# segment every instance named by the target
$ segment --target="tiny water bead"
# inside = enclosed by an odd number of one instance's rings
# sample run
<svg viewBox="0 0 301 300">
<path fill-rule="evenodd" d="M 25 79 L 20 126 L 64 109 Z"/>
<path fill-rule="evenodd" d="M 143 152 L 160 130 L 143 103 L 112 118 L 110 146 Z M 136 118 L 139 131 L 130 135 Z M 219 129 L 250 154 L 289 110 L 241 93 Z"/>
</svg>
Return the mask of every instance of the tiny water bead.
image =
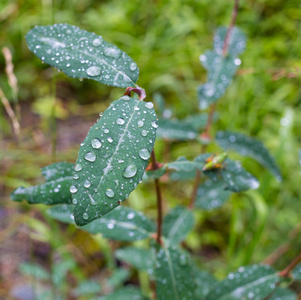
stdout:
<svg viewBox="0 0 301 300">
<path fill-rule="evenodd" d="M 153 103 L 151 102 L 146 102 L 145 105 L 146 108 L 151 109 L 154 107 Z"/>
<path fill-rule="evenodd" d="M 76 180 L 79 179 L 79 175 L 77 174 L 75 174 L 73 178 L 74 179 Z"/>
<path fill-rule="evenodd" d="M 106 190 L 106 195 L 111 198 L 113 198 L 115 194 L 113 190 L 109 188 Z"/>
<path fill-rule="evenodd" d="M 127 178 L 131 178 L 135 176 L 137 172 L 137 166 L 133 163 L 131 164 L 126 168 L 124 169 L 123 174 L 122 172 L 123 177 Z"/>
<path fill-rule="evenodd" d="M 147 149 L 141 149 L 139 152 L 140 159 L 141 158 L 144 160 L 148 160 L 150 158 L 150 154 L 151 155 L 149 150 Z"/>
<path fill-rule="evenodd" d="M 75 206 L 78 202 L 76 198 L 73 198 L 72 201 L 72 202 Z"/>
<path fill-rule="evenodd" d="M 157 121 L 152 121 L 152 123 L 151 124 L 153 128 L 158 128 L 158 124 Z"/>
<path fill-rule="evenodd" d="M 104 134 L 105 132 L 106 134 L 109 133 L 109 129 L 107 128 L 105 128 L 104 130 Z"/>
<path fill-rule="evenodd" d="M 130 69 L 132 72 L 136 70 L 137 68 L 137 64 L 135 63 L 131 63 L 130 65 Z"/>
<path fill-rule="evenodd" d="M 82 165 L 80 164 L 76 164 L 74 170 L 78 172 L 78 171 L 82 170 Z"/>
<path fill-rule="evenodd" d="M 84 159 L 88 161 L 93 162 L 96 160 L 96 156 L 93 152 L 89 152 L 85 154 Z"/>
<path fill-rule="evenodd" d="M 78 188 L 74 185 L 73 184 L 70 188 L 70 192 L 73 194 L 77 192 L 78 190 Z"/>
<path fill-rule="evenodd" d="M 100 148 L 102 144 L 99 139 L 96 138 L 91 141 L 91 146 L 95 149 L 99 149 Z"/>
<path fill-rule="evenodd" d="M 87 220 L 89 217 L 90 216 L 86 213 L 84 213 L 82 217 L 83 217 L 83 219 Z"/>
<path fill-rule="evenodd" d="M 125 122 L 126 121 L 122 118 L 118 118 L 116 121 L 117 124 L 119 125 L 123 125 Z"/>
<path fill-rule="evenodd" d="M 108 137 L 107 139 L 109 143 L 112 143 L 113 142 L 113 138 L 112 137 Z"/>
<path fill-rule="evenodd" d="M 145 137 L 146 135 L 147 137 L 147 131 L 146 130 L 142 130 L 141 135 Z"/>
<path fill-rule="evenodd" d="M 108 223 L 107 226 L 108 229 L 113 229 L 115 227 L 113 223 Z"/>
<path fill-rule="evenodd" d="M 101 74 L 101 68 L 97 66 L 93 66 L 89 67 L 86 71 L 87 75 L 92 76 L 92 77 L 97 76 Z"/>
<path fill-rule="evenodd" d="M 143 120 L 139 120 L 137 123 L 137 125 L 139 128 L 143 127 L 144 123 L 144 121 Z"/>
<path fill-rule="evenodd" d="M 103 39 L 99 37 L 100 38 L 95 38 L 92 43 L 93 46 L 98 47 L 103 43 Z"/>
<path fill-rule="evenodd" d="M 84 187 L 87 188 L 89 188 L 91 186 L 91 182 L 88 180 L 87 179 L 84 183 Z"/>
</svg>

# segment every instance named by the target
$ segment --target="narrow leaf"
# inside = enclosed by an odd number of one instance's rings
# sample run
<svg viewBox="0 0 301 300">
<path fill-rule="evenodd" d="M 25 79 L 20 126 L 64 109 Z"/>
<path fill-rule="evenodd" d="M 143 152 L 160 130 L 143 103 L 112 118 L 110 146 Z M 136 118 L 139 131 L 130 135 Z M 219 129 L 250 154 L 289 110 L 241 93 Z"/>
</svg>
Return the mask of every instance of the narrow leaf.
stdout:
<svg viewBox="0 0 301 300">
<path fill-rule="evenodd" d="M 243 134 L 234 132 L 226 131 L 219 131 L 216 135 L 216 141 L 223 149 L 228 150 L 230 149 L 235 151 L 244 156 L 250 157 L 254 159 L 269 170 L 275 176 L 278 181 L 282 180 L 282 177 L 280 171 L 273 158 L 265 147 L 262 142 L 256 139 Z"/>
<path fill-rule="evenodd" d="M 225 201 L 227 201 L 231 194 L 230 190 L 225 190 L 225 186 L 224 182 L 220 181 L 215 182 L 209 179 L 200 185 L 197 191 L 197 195 L 195 203 L 195 207 L 200 208 L 204 210 L 211 210 L 219 207 L 223 205 Z"/>
<path fill-rule="evenodd" d="M 10 197 L 14 201 L 19 201 L 26 200 L 28 203 L 33 204 L 41 203 L 49 205 L 64 203 L 71 203 L 72 197 L 69 189 L 72 182 L 73 176 L 73 164 L 63 162 L 53 164 L 42 169 L 42 173 L 46 179 L 46 183 L 39 185 L 26 188 L 21 186 L 11 193 Z"/>
<path fill-rule="evenodd" d="M 171 244 L 177 244 L 184 240 L 187 234 L 193 229 L 194 223 L 194 217 L 191 211 L 182 206 L 178 206 L 168 212 L 164 219 L 163 224 L 163 233 L 170 243 Z"/>
<path fill-rule="evenodd" d="M 195 284 L 192 278 L 193 274 L 191 265 L 188 256 L 183 252 L 177 248 L 168 246 L 165 242 L 165 245 L 159 248 L 157 254 L 155 274 L 156 286 L 156 290 L 157 300 L 164 300 L 168 299 L 179 300 L 194 300 L 194 292 Z"/>
<path fill-rule="evenodd" d="M 167 163 L 167 167 L 170 169 L 173 169 L 177 171 L 182 171 L 189 172 L 196 169 L 200 169 L 200 171 L 203 167 L 203 165 L 195 161 L 190 161 L 188 160 L 184 157 L 179 157 L 176 161 Z"/>
<path fill-rule="evenodd" d="M 146 300 L 147 298 L 142 295 L 141 291 L 137 288 L 129 286 L 122 288 L 112 293 L 98 298 L 98 300 L 134 300 L 132 299 L 139 300 Z"/>
<path fill-rule="evenodd" d="M 153 149 L 156 136 L 157 121 L 152 102 L 144 102 L 128 96 L 123 96 L 118 100 L 114 101 L 104 113 L 100 120 L 92 126 L 87 136 L 81 146 L 79 152 L 75 167 L 76 176 L 70 189 L 72 193 L 74 208 L 74 214 L 77 225 L 82 226 L 104 215 L 122 203 L 137 186 L 142 179 L 143 174 L 147 165 Z"/>
<path fill-rule="evenodd" d="M 66 24 L 55 24 L 50 26 L 36 26 L 26 35 L 26 39 L 29 49 L 44 62 L 59 69 L 69 76 L 76 78 L 85 78 L 92 79 L 111 86 L 125 87 L 134 86 L 139 76 L 139 70 L 135 62 L 124 52 L 115 46 L 105 41 L 102 37 L 74 26 Z"/>
<path fill-rule="evenodd" d="M 282 288 L 276 288 L 271 297 L 268 298 L 268 300 L 297 300 L 298 298 L 296 294 L 292 291 L 290 289 Z"/>
<path fill-rule="evenodd" d="M 240 300 L 245 298 L 248 299 L 261 300 L 268 296 L 275 288 L 276 284 L 279 280 L 277 273 L 274 269 L 269 266 L 265 265 L 251 265 L 253 266 L 240 267 L 237 272 L 230 273 L 225 280 L 215 284 L 207 296 L 205 300 Z"/>
</svg>

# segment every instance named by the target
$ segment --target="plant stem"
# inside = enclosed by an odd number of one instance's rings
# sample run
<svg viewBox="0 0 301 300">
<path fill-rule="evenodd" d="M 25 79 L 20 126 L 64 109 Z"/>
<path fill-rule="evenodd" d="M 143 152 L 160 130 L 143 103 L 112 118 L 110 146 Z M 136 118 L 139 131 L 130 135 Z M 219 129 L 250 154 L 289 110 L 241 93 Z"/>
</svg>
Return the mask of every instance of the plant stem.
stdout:
<svg viewBox="0 0 301 300">
<path fill-rule="evenodd" d="M 282 277 L 289 277 L 290 273 L 289 275 L 290 271 L 291 271 L 297 266 L 300 261 L 301 263 L 301 252 L 287 267 L 278 273 L 279 276 Z"/>
<path fill-rule="evenodd" d="M 162 198 L 159 179 L 155 179 L 155 185 L 157 200 L 157 209 L 158 213 L 157 224 L 157 235 L 156 240 L 158 244 L 161 244 L 162 226 Z M 154 151 L 154 149 L 151 154 L 152 160 L 152 169 L 154 170 L 158 169 L 157 163 Z"/>
</svg>

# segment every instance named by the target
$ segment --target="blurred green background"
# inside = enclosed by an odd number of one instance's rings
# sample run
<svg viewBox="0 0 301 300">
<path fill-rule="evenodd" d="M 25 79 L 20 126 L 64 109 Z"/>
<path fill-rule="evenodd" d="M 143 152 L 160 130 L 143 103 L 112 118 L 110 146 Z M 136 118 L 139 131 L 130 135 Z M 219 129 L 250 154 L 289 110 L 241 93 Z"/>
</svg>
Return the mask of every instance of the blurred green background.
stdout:
<svg viewBox="0 0 301 300">
<path fill-rule="evenodd" d="M 194 113 L 198 108 L 196 93 L 197 86 L 206 80 L 206 72 L 199 62 L 199 55 L 211 48 L 214 31 L 220 26 L 229 24 L 233 5 L 232 1 L 205 0 L 201 1 L 187 1 L 183 0 L 157 1 L 35 0 L 1 0 L 0 5 L 0 46 L 9 48 L 13 55 L 14 71 L 18 81 L 19 93 L 15 98 L 6 77 L 4 56 L 0 53 L 0 87 L 13 106 L 20 107 L 21 131 L 19 141 L 15 140 L 10 121 L 1 103 L 0 108 L 0 198 L 0 298 L 23 278 L 18 269 L 18 264 L 23 261 L 36 260 L 47 268 L 52 264 L 50 257 L 57 253 L 75 261 L 76 281 L 98 275 L 104 263 L 100 257 L 100 266 L 96 266 L 92 255 L 99 255 L 108 247 L 119 248 L 119 244 L 88 237 L 84 234 L 74 237 L 75 233 L 69 228 L 61 233 L 58 225 L 46 217 L 42 206 L 31 207 L 13 203 L 9 199 L 9 193 L 20 185 L 37 184 L 41 182 L 40 168 L 52 162 L 51 137 L 55 131 L 57 138 L 57 150 L 56 161 L 75 161 L 79 145 L 101 111 L 124 93 L 123 89 L 104 86 L 94 81 L 72 79 L 44 64 L 27 49 L 25 35 L 34 25 L 48 25 L 54 23 L 68 23 L 103 36 L 107 41 L 117 45 L 136 61 L 140 69 L 139 85 L 145 89 L 150 101 L 154 93 L 159 92 L 165 97 L 167 105 L 179 119 Z M 277 268 L 282 269 L 301 250 L 300 193 L 300 169 L 298 151 L 300 144 L 301 116 L 300 78 L 301 58 L 301 3 L 296 0 L 285 1 L 279 0 L 259 1 L 241 0 L 236 25 L 248 36 L 247 47 L 241 58 L 242 63 L 234 80 L 217 106 L 219 118 L 212 131 L 228 129 L 248 134 L 261 140 L 273 154 L 281 169 L 284 179 L 280 184 L 266 171 L 251 159 L 242 159 L 244 167 L 258 178 L 261 185 L 258 190 L 235 195 L 221 208 L 212 212 L 196 211 L 197 225 L 186 241 L 186 247 L 196 254 L 201 265 L 214 273 L 219 278 L 242 264 L 266 261 L 274 263 Z M 140 186 L 130 196 L 127 204 L 156 218 L 154 187 L 150 184 Z M 165 211 L 177 203 L 186 203 L 192 191 L 192 183 L 174 184 L 163 183 Z M 200 146 L 196 143 L 170 143 L 167 157 L 172 160 L 182 155 L 192 158 L 199 154 Z M 161 140 L 155 145 L 158 159 L 165 162 L 167 147 Z M 51 110 L 56 94 L 56 128 L 51 120 Z M 220 150 L 211 146 L 212 151 Z M 230 155 L 234 158 L 240 158 L 234 154 Z M 68 255 L 67 247 L 72 249 Z"/>
</svg>

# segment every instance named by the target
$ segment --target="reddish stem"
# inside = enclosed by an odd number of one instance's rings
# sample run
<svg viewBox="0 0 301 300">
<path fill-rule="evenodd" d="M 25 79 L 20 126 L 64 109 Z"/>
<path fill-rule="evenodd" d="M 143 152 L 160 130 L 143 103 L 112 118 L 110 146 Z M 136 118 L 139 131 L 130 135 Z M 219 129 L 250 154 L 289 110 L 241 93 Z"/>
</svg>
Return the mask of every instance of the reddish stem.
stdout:
<svg viewBox="0 0 301 300">
<path fill-rule="evenodd" d="M 131 96 L 132 91 L 133 92 L 135 93 L 139 96 L 139 100 L 144 100 L 146 97 L 146 93 L 144 89 L 139 87 L 134 88 L 130 87 L 129 86 L 124 94 L 124 95 Z"/>
</svg>

